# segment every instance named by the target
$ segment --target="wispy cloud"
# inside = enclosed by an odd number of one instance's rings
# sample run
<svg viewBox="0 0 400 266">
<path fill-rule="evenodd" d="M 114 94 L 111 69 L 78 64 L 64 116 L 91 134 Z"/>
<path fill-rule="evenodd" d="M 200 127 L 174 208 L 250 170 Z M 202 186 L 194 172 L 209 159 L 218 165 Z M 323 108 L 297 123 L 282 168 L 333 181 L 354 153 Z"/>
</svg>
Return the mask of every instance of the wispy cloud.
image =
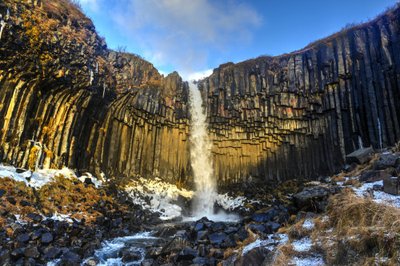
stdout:
<svg viewBox="0 0 400 266">
<path fill-rule="evenodd" d="M 261 15 L 252 7 L 241 0 L 225 0 L 221 1 L 207 0 L 111 0 L 79 0 L 86 8 L 91 5 L 95 7 L 99 5 L 103 14 L 112 19 L 114 25 L 118 25 L 119 30 L 132 42 L 141 49 L 139 53 L 159 68 L 171 66 L 180 72 L 190 73 L 210 68 L 209 59 L 221 53 L 234 52 L 234 48 L 252 41 L 252 31 L 262 23 Z"/>
<path fill-rule="evenodd" d="M 89 9 L 93 11 L 98 11 L 100 6 L 99 5 L 99 0 L 77 0 L 77 2 L 78 2 L 85 8 Z"/>
</svg>

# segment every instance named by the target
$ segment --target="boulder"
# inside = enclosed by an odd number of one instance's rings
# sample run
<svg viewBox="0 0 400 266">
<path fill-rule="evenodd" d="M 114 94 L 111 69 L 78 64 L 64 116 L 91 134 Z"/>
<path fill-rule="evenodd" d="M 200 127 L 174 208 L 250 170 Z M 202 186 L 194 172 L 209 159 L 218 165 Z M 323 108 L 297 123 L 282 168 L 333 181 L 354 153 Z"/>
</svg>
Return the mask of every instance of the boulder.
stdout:
<svg viewBox="0 0 400 266">
<path fill-rule="evenodd" d="M 400 157 L 398 155 L 390 153 L 386 153 L 380 155 L 378 160 L 374 162 L 374 166 L 373 166 L 375 170 L 383 170 L 392 167 L 394 168 L 399 165 L 400 161 Z"/>
<path fill-rule="evenodd" d="M 53 235 L 51 233 L 47 232 L 48 233 L 44 233 L 41 237 L 41 243 L 46 244 L 48 244 L 52 242 L 53 240 Z"/>
<path fill-rule="evenodd" d="M 220 233 L 215 233 L 211 234 L 208 236 L 209 238 L 210 243 L 214 245 L 220 245 L 227 237 L 228 236 L 224 233 L 218 232 Z"/>
<path fill-rule="evenodd" d="M 359 181 L 362 182 L 374 182 L 383 180 L 386 178 L 392 176 L 385 171 L 381 170 L 367 170 L 363 172 L 359 178 Z"/>
<path fill-rule="evenodd" d="M 340 190 L 340 188 L 336 186 L 315 186 L 311 187 L 306 187 L 300 192 L 294 195 L 293 197 L 296 205 L 299 209 L 304 210 L 318 211 L 320 212 L 325 211 L 327 204 L 327 200 L 330 195 L 338 193 Z"/>
<path fill-rule="evenodd" d="M 363 148 L 356 150 L 353 152 L 347 155 L 346 156 L 346 162 L 349 164 L 354 163 L 363 164 L 367 162 L 371 159 L 371 155 L 373 152 L 373 148 L 371 147 L 367 147 L 369 148 Z"/>
<path fill-rule="evenodd" d="M 275 217 L 279 215 L 279 211 L 278 210 L 274 208 L 269 208 L 271 209 L 266 209 L 260 210 L 253 214 L 252 216 L 252 220 L 256 222 L 265 222 L 273 220 Z"/>
<path fill-rule="evenodd" d="M 242 255 L 242 256 L 238 257 L 234 263 L 235 266 L 253 266 L 266 265 L 270 265 L 272 261 L 273 253 L 267 249 L 260 247 L 251 250 Z"/>
<path fill-rule="evenodd" d="M 383 181 L 383 188 L 384 192 L 395 195 L 400 195 L 400 182 L 399 177 L 386 177 Z"/>
<path fill-rule="evenodd" d="M 177 259 L 177 262 L 182 261 L 193 260 L 198 254 L 197 250 L 187 247 L 183 249 L 179 252 Z"/>
<path fill-rule="evenodd" d="M 40 252 L 39 252 L 37 247 L 28 247 L 30 248 L 26 248 L 24 252 L 25 257 L 31 258 L 35 258 L 36 259 L 40 257 Z"/>
</svg>

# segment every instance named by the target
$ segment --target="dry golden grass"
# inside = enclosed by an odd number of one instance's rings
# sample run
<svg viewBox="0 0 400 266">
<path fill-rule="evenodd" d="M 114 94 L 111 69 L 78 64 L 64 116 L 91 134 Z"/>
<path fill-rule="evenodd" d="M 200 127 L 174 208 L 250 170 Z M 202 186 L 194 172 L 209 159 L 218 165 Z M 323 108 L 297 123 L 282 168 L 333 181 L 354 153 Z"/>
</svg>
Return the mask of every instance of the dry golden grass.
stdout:
<svg viewBox="0 0 400 266">
<path fill-rule="evenodd" d="M 304 237 L 310 237 L 317 247 L 319 253 L 323 254 L 326 262 L 329 265 L 400 265 L 400 210 L 394 207 L 377 203 L 368 198 L 361 198 L 355 195 L 351 189 L 344 189 L 342 192 L 330 198 L 327 212 L 325 216 L 319 216 L 313 219 L 315 227 L 311 230 L 307 230 L 302 226 L 304 221 L 303 218 L 294 224 L 281 229 L 280 232 L 288 234 L 290 240 L 297 239 Z M 287 265 L 296 254 L 290 243 L 290 242 L 278 248 L 274 262 L 274 265 Z"/>
</svg>

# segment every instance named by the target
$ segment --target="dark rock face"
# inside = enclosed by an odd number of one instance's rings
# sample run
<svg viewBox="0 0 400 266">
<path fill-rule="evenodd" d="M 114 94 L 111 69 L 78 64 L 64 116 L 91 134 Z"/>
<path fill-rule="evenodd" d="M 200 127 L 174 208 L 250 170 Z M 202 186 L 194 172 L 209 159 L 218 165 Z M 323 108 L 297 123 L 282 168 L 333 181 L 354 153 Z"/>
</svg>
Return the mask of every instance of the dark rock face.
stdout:
<svg viewBox="0 0 400 266">
<path fill-rule="evenodd" d="M 188 175 L 187 137 L 188 131 L 187 102 L 188 88 L 176 72 L 164 77 L 149 63 L 136 55 L 108 50 L 104 41 L 96 34 L 93 24 L 68 0 L 47 1 L 40 6 L 32 6 L 25 1 L 18 2 L 7 0 L 0 3 L 0 13 L 4 17 L 8 9 L 10 14 L 3 32 L 0 50 L 0 118 L 0 160 L 9 162 L 20 167 L 34 169 L 36 162 L 39 166 L 52 167 L 68 166 L 100 175 L 102 171 L 108 176 L 132 176 L 136 174 L 147 177 L 157 175 L 169 180 L 182 179 Z"/>
<path fill-rule="evenodd" d="M 0 3 L 0 12 L 4 17 L 9 9 L 10 17 L 6 19 L 0 49 L 0 118 L 0 160 L 25 168 L 67 166 L 99 175 L 102 171 L 108 176 L 132 176 L 138 174 L 145 177 L 159 176 L 166 180 L 183 183 L 190 180 L 188 108 L 188 87 L 175 72 L 164 78 L 150 63 L 135 55 L 108 50 L 103 39 L 96 34 L 92 22 L 67 0 L 48 1 L 33 7 L 24 1 L 6 0 Z M 216 173 L 220 184 L 242 181 L 251 177 L 281 181 L 300 177 L 313 178 L 341 169 L 346 155 L 359 148 L 359 135 L 365 145 L 379 148 L 391 145 L 400 139 L 399 117 L 400 113 L 400 84 L 398 77 L 400 72 L 399 9 L 394 9 L 373 22 L 350 29 L 313 44 L 300 51 L 277 57 L 262 57 L 237 64 L 228 63 L 217 68 L 212 75 L 200 83 L 207 107 Z"/>
<path fill-rule="evenodd" d="M 289 54 L 276 57 L 261 57 L 236 64 L 225 64 L 214 70 L 213 74 L 202 82 L 203 95 L 207 102 L 210 125 L 210 132 L 214 140 L 214 164 L 221 181 L 239 181 L 243 177 L 258 177 L 266 179 L 286 179 L 298 177 L 317 177 L 339 169 L 346 155 L 359 148 L 359 135 L 365 147 L 381 148 L 395 144 L 400 138 L 399 118 L 400 112 L 400 85 L 398 77 L 400 72 L 399 39 L 399 25 L 400 9 L 397 8 L 369 23 L 349 29 L 314 43 L 302 50 Z"/>
</svg>

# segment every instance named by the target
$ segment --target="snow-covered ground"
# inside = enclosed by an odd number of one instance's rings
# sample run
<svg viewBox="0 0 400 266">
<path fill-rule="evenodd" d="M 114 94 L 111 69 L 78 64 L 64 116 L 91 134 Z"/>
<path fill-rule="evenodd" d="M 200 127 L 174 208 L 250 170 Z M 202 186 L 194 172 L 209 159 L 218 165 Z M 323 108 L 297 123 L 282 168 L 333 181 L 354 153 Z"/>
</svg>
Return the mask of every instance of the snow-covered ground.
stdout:
<svg viewBox="0 0 400 266">
<path fill-rule="evenodd" d="M 84 182 L 86 178 L 90 178 L 92 182 L 96 187 L 100 187 L 103 181 L 95 177 L 89 173 L 86 173 L 82 176 L 77 176 L 74 171 L 70 169 L 65 167 L 61 169 L 40 169 L 34 172 L 29 170 L 22 170 L 17 171 L 16 167 L 0 164 L 0 178 L 8 177 L 13 179 L 17 181 L 25 182 L 29 187 L 39 188 L 52 181 L 53 181 L 56 176 L 63 176 L 71 179 L 76 178 L 82 182 Z"/>
<path fill-rule="evenodd" d="M 360 187 L 359 188 L 353 187 L 354 192 L 360 197 L 371 195 L 367 192 L 369 191 L 373 191 L 373 201 L 380 204 L 387 204 L 393 206 L 397 208 L 400 208 L 400 196 L 397 196 L 386 193 L 382 191 L 379 191 L 373 190 L 373 186 L 376 185 L 383 186 L 383 181 L 378 181 L 370 183 L 365 183 Z"/>
<path fill-rule="evenodd" d="M 242 255 L 244 255 L 248 252 L 256 248 L 261 247 L 265 248 L 271 251 L 279 245 L 281 245 L 285 244 L 288 240 L 288 236 L 285 234 L 270 234 L 267 239 L 263 240 L 257 239 L 253 242 L 245 246 L 242 251 Z"/>
</svg>

